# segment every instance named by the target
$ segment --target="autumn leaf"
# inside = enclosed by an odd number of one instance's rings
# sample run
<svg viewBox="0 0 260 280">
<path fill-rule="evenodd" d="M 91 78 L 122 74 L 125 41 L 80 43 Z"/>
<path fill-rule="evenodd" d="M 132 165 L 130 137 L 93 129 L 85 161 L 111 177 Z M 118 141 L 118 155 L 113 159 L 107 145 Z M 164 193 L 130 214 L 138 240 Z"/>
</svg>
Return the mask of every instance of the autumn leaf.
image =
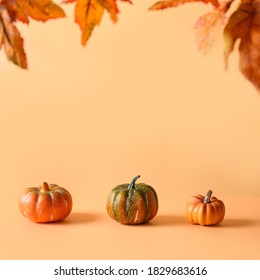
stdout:
<svg viewBox="0 0 260 280">
<path fill-rule="evenodd" d="M 104 10 L 103 6 L 101 6 L 97 0 L 78 0 L 76 4 L 75 11 L 75 21 L 79 26 L 82 32 L 81 39 L 82 46 L 83 45 L 85 45 L 90 37 L 95 26 L 98 25 L 101 21 L 103 14 Z"/>
<path fill-rule="evenodd" d="M 225 46 L 224 55 L 226 66 L 227 67 L 229 57 L 234 48 L 236 41 L 239 40 L 240 69 L 244 76 L 260 91 L 260 0 L 256 1 L 243 1 L 237 10 L 231 15 L 227 24 L 224 30 L 224 40 Z"/>
<path fill-rule="evenodd" d="M 199 50 L 204 51 L 202 52 L 207 53 L 217 40 L 220 34 L 223 29 L 226 22 L 226 16 L 223 10 L 216 9 L 211 12 L 209 12 L 199 18 L 197 22 L 195 23 L 196 39 Z"/>
<path fill-rule="evenodd" d="M 60 3 L 67 4 L 72 3 L 78 0 L 64 0 Z"/>
<path fill-rule="evenodd" d="M 21 67 L 22 68 L 27 69 L 27 61 L 26 56 L 23 45 L 23 40 L 18 30 L 14 25 L 6 9 L 2 7 L 1 6 L 0 13 L 0 49 L 4 48 L 7 58 L 15 64 Z"/>
<path fill-rule="evenodd" d="M 22 0 L 10 1 L 11 0 L 7 1 L 6 6 L 13 20 L 19 20 L 25 23 L 29 23 L 29 17 L 35 20 L 41 21 L 44 22 L 50 19 L 55 19 L 65 17 L 65 13 L 62 8 L 50 0 Z"/>
<path fill-rule="evenodd" d="M 116 0 L 98 0 L 98 1 L 109 13 L 112 21 L 115 22 L 117 21 L 117 15 L 119 12 L 119 10 L 116 3 Z"/>
<path fill-rule="evenodd" d="M 75 21 L 79 26 L 81 30 L 81 42 L 84 47 L 89 39 L 95 27 L 99 25 L 102 19 L 105 9 L 109 13 L 112 21 L 115 22 L 117 21 L 117 15 L 119 12 L 116 2 L 116 0 L 63 0 L 63 3 L 69 3 L 76 2 L 75 9 Z"/>
<path fill-rule="evenodd" d="M 219 3 L 218 0 L 169 0 L 165 1 L 161 1 L 157 2 L 148 9 L 151 10 L 161 10 L 163 9 L 176 7 L 183 4 L 187 3 L 196 2 L 202 2 L 206 4 L 211 3 L 213 6 L 218 7 Z"/>
<path fill-rule="evenodd" d="M 132 4 L 134 3 L 130 0 L 120 0 L 123 2 L 127 2 L 131 4 Z"/>
<path fill-rule="evenodd" d="M 28 68 L 27 64 L 26 55 L 24 49 L 23 40 L 17 28 L 14 23 L 18 21 L 28 24 L 30 18 L 36 20 L 44 22 L 50 19 L 53 19 L 65 17 L 65 13 L 62 8 L 50 0 L 0 0 L 0 49 L 4 48 L 7 58 L 15 64 L 23 68 Z"/>
<path fill-rule="evenodd" d="M 29 19 L 27 14 L 26 11 L 22 10 L 17 4 L 17 2 L 13 1 L 9 1 L 7 2 L 6 2 L 5 6 L 7 10 L 12 21 L 17 21 L 17 20 L 22 22 L 26 24 L 29 24 Z"/>
</svg>

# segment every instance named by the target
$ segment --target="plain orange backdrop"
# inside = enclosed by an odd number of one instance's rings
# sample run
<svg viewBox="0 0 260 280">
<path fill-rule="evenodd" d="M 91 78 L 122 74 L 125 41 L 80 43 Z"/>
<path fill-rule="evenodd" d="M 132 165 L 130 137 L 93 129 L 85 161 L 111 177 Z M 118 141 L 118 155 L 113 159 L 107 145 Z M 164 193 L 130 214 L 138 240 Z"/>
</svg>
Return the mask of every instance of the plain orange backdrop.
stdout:
<svg viewBox="0 0 260 280">
<path fill-rule="evenodd" d="M 0 206 L 1 231 L 0 236 L 0 259 L 260 259 L 260 96 L 253 86 L 243 78 L 238 69 L 238 55 L 235 51 L 230 58 L 229 72 L 224 71 L 222 36 L 211 51 L 205 57 L 197 50 L 193 26 L 198 17 L 210 10 L 210 5 L 188 4 L 178 8 L 157 12 L 146 11 L 155 1 L 134 1 L 134 6 L 119 2 L 120 12 L 118 24 L 113 24 L 106 13 L 100 27 L 96 28 L 87 46 L 83 48 L 80 44 L 80 30 L 73 22 L 73 5 L 64 7 L 68 15 L 66 19 L 56 20 L 43 24 L 32 21 L 29 26 L 17 24 L 25 40 L 25 47 L 28 55 L 29 71 L 24 71 L 6 61 L 2 50 L 0 57 L 0 183 L 1 187 Z M 129 182 L 138 174 L 142 175 L 139 181 L 152 185 L 157 191 L 159 198 L 159 213 L 148 225 L 134 226 L 123 226 L 110 219 L 107 214 L 105 205 L 108 192 L 116 185 Z M 44 181 L 57 184 L 68 189 L 73 197 L 74 204 L 72 214 L 61 223 L 49 224 L 34 224 L 23 217 L 18 210 L 19 193 L 26 187 L 38 186 Z M 227 209 L 225 219 L 221 225 L 214 227 L 195 226 L 188 224 L 185 218 L 185 206 L 189 197 L 198 193 L 205 194 L 211 187 L 213 194 L 224 201 Z"/>
</svg>

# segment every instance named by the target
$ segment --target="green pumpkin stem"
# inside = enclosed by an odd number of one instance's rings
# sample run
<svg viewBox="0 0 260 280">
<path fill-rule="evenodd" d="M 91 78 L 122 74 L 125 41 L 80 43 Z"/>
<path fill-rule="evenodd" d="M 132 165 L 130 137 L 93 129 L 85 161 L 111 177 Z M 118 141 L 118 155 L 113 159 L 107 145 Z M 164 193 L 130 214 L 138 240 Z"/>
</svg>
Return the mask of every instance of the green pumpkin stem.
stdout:
<svg viewBox="0 0 260 280">
<path fill-rule="evenodd" d="M 212 194 L 212 190 L 209 190 L 206 195 L 203 201 L 203 202 L 207 204 L 208 203 L 210 203 L 210 198 Z"/>
<path fill-rule="evenodd" d="M 134 178 L 128 187 L 129 190 L 133 189 L 135 187 L 135 183 L 138 178 L 140 178 L 140 175 L 139 175 L 135 177 Z"/>
<path fill-rule="evenodd" d="M 50 191 L 48 183 L 44 182 L 43 181 L 43 185 L 41 187 L 41 191 L 43 192 Z"/>
</svg>

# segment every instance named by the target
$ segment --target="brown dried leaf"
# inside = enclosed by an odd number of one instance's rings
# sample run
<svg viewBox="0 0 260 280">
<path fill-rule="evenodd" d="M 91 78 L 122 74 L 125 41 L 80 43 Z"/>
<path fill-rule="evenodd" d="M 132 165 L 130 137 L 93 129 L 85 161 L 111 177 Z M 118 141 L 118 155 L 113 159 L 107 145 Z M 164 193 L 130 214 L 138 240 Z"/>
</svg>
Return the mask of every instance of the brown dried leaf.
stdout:
<svg viewBox="0 0 260 280">
<path fill-rule="evenodd" d="M 218 0 L 168 0 L 166 1 L 161 1 L 157 2 L 148 9 L 151 10 L 159 10 L 163 9 L 176 7 L 183 4 L 187 3 L 196 2 L 202 2 L 206 4 L 211 3 L 213 6 L 218 7 L 219 5 L 219 4 Z"/>
<path fill-rule="evenodd" d="M 8 59 L 14 63 L 22 68 L 27 69 L 27 61 L 26 56 L 23 45 L 23 40 L 18 30 L 13 23 L 10 16 L 9 16 L 8 12 L 5 8 L 1 8 L 0 13 L 0 50 L 3 46 Z"/>
<path fill-rule="evenodd" d="M 232 14 L 224 30 L 224 38 L 225 46 L 224 55 L 226 66 L 227 67 L 229 57 L 234 48 L 236 41 L 240 40 L 239 44 L 240 64 L 240 69 L 244 76 L 260 91 L 260 1 L 243 1 L 236 12 Z"/>
</svg>

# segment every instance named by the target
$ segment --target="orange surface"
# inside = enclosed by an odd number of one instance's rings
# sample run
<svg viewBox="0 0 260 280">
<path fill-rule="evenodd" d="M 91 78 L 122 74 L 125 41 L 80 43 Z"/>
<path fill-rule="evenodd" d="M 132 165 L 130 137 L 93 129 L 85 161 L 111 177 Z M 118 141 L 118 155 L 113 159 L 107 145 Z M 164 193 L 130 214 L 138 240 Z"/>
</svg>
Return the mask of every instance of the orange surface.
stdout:
<svg viewBox="0 0 260 280">
<path fill-rule="evenodd" d="M 6 61 L 2 53 L 0 63 L 0 91 L 1 95 L 0 110 L 1 135 L 0 140 L 0 218 L 1 224 L 0 259 L 260 259 L 260 95 L 239 73 L 237 53 L 231 55 L 229 71 L 225 73 L 222 56 L 223 46 L 221 38 L 213 50 L 205 57 L 199 53 L 194 42 L 193 25 L 197 18 L 209 10 L 209 5 L 196 4 L 161 12 L 147 12 L 147 8 L 155 1 L 136 1 L 133 6 L 120 2 L 121 13 L 118 24 L 111 23 L 108 15 L 95 31 L 86 48 L 81 48 L 79 28 L 73 24 L 72 7 L 67 6 L 68 18 L 43 24 L 31 22 L 30 26 L 18 25 L 24 38 L 29 61 L 29 71 L 21 70 Z M 148 225 L 134 226 L 123 226 L 110 219 L 105 208 L 107 194 L 116 185 L 129 182 L 137 174 L 141 175 L 140 181 L 151 185 L 157 190 L 160 205 L 158 215 Z M 24 188 L 40 185 L 44 181 L 60 185 L 71 192 L 74 202 L 72 214 L 61 223 L 49 224 L 34 224 L 23 217 L 18 210 L 18 195 Z M 184 215 L 186 202 L 190 196 L 199 193 L 204 194 L 209 190 L 226 204 L 226 216 L 222 224 L 215 227 L 194 226 L 187 223 Z"/>
</svg>

